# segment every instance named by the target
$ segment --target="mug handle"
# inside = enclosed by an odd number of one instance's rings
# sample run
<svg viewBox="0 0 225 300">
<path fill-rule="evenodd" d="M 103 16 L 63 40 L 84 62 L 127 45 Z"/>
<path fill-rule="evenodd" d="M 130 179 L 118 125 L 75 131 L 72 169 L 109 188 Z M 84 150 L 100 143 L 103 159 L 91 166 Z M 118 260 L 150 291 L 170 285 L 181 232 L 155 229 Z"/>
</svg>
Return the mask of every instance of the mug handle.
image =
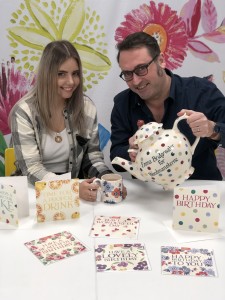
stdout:
<svg viewBox="0 0 225 300">
<path fill-rule="evenodd" d="M 95 184 L 98 184 L 100 188 L 101 186 L 101 179 L 97 178 L 93 180 L 94 185 Z"/>
<path fill-rule="evenodd" d="M 103 194 L 101 189 L 100 189 L 98 189 L 97 192 L 97 196 L 96 201 L 102 201 L 102 198 Z M 97 178 L 93 180 L 93 183 L 99 185 L 100 188 L 101 188 L 101 179 Z M 98 198 L 98 193 L 100 195 Z"/>
</svg>

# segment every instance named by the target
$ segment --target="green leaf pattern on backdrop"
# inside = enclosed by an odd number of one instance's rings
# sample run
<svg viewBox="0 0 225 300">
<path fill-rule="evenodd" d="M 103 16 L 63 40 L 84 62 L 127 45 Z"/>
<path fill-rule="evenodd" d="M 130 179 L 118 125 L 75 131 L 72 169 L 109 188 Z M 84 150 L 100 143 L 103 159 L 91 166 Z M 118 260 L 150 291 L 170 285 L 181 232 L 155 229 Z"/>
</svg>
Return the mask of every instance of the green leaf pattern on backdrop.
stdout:
<svg viewBox="0 0 225 300">
<path fill-rule="evenodd" d="M 4 160 L 5 154 L 5 150 L 7 147 L 7 145 L 3 134 L 2 133 L 1 131 L 0 133 L 0 155 Z M 4 176 L 5 174 L 5 167 L 2 161 L 0 159 L 0 176 Z"/>
<path fill-rule="evenodd" d="M 11 23 L 14 25 L 8 29 L 8 37 L 11 42 L 10 46 L 14 49 L 11 55 L 16 57 L 16 63 L 20 69 L 27 69 L 31 71 L 35 70 L 36 64 L 40 57 L 42 51 L 49 42 L 60 39 L 67 39 L 76 47 L 80 55 L 82 61 L 84 72 L 84 82 L 86 90 L 92 88 L 92 84 L 96 84 L 106 76 L 111 67 L 111 62 L 107 55 L 107 43 L 104 41 L 105 35 L 103 26 L 99 26 L 100 18 L 96 11 L 92 11 L 89 7 L 85 8 L 85 0 L 73 0 L 67 1 L 63 0 L 59 2 L 54 1 L 48 2 L 37 0 L 25 0 L 20 4 L 20 8 L 15 11 L 12 15 Z"/>
</svg>

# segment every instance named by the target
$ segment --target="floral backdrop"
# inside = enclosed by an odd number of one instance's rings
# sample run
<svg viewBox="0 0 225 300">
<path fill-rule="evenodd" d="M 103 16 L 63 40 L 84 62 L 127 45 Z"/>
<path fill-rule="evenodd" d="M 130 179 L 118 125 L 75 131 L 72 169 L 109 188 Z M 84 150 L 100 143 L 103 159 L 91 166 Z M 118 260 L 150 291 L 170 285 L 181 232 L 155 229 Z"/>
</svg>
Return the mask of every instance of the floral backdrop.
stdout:
<svg viewBox="0 0 225 300">
<path fill-rule="evenodd" d="M 110 129 L 110 114 L 113 104 L 113 98 L 117 93 L 126 88 L 126 84 L 118 76 L 120 71 L 116 61 L 116 54 L 115 44 L 131 33 L 137 31 L 143 31 L 154 36 L 157 40 L 161 49 L 165 54 L 167 67 L 182 76 L 196 75 L 201 77 L 213 74 L 214 82 L 225 95 L 225 23 L 224 0 L 173 0 L 169 1 L 123 0 L 14 0 L 6 1 L 0 0 L 1 27 L 0 32 L 1 38 L 0 59 L 1 63 L 0 74 L 0 130 L 7 138 L 11 137 L 7 119 L 11 108 L 30 88 L 35 83 L 35 73 L 42 51 L 46 44 L 53 40 L 62 39 L 68 39 L 78 50 L 83 64 L 85 92 L 96 104 L 98 112 L 101 147 L 104 151 L 106 161 L 109 165 Z"/>
</svg>

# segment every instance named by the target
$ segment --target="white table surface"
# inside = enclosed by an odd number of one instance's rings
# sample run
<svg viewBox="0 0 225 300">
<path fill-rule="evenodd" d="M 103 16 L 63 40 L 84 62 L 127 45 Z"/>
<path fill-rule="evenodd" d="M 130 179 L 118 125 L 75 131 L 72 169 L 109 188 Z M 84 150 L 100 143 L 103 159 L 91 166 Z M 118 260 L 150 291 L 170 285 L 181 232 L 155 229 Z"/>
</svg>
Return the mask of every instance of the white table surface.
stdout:
<svg viewBox="0 0 225 300">
<path fill-rule="evenodd" d="M 29 187 L 30 217 L 23 220 L 19 228 L 10 230 L 0 229 L 0 300 L 24 299 L 41 300 L 73 300 L 130 300 L 134 299 L 173 300 L 179 299 L 208 300 L 225 300 L 225 209 L 224 205 L 225 197 L 225 183 L 209 181 L 187 181 L 184 185 L 216 185 L 221 193 L 221 210 L 219 228 L 223 238 L 217 238 L 179 244 L 163 222 L 172 219 L 172 191 L 163 191 L 161 187 L 152 183 L 145 183 L 138 180 L 123 180 L 128 190 L 128 195 L 125 201 L 116 205 L 105 204 L 100 202 L 92 203 L 81 200 L 81 217 L 76 220 L 45 223 L 37 224 L 35 218 L 35 199 L 34 190 Z M 125 242 L 133 243 L 137 241 L 133 239 L 92 238 L 88 235 L 95 215 L 116 216 L 131 216 L 140 218 L 140 224 L 138 240 L 145 244 L 152 271 L 106 272 L 96 273 L 95 267 L 94 250 L 95 244 Z M 209 248 L 214 250 L 218 274 L 218 277 L 212 278 L 184 276 L 161 275 L 161 259 L 160 246 L 182 246 Z M 85 253 L 45 266 L 23 245 L 26 242 L 59 232 L 68 230 L 91 250 Z"/>
</svg>

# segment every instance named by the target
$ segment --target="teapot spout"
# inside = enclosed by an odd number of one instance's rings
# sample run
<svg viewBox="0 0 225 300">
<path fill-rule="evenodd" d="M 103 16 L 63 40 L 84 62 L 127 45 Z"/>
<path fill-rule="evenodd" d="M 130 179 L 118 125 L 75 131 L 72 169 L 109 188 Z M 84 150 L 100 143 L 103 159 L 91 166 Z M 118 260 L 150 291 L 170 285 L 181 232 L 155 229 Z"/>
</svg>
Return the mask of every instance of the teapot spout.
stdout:
<svg viewBox="0 0 225 300">
<path fill-rule="evenodd" d="M 146 177 L 145 179 L 140 173 L 135 162 L 132 162 L 119 157 L 115 157 L 112 162 L 112 164 L 115 164 L 120 166 L 130 173 L 133 176 L 143 181 L 146 181 Z"/>
</svg>

